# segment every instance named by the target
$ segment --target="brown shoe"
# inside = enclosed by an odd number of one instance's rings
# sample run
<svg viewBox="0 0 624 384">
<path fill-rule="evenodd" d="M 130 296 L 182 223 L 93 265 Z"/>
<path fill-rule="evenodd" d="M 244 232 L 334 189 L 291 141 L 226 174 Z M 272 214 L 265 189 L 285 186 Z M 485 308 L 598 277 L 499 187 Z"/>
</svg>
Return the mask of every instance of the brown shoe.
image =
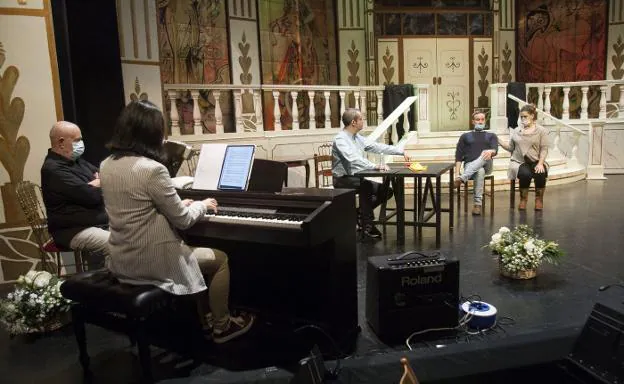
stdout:
<svg viewBox="0 0 624 384">
<path fill-rule="evenodd" d="M 526 208 L 528 200 L 529 188 L 520 188 L 520 202 L 518 208 L 520 210 L 526 210 Z"/>
<path fill-rule="evenodd" d="M 460 187 L 463 182 L 461 178 L 457 177 L 454 180 L 454 186 L 456 189 Z"/>
<path fill-rule="evenodd" d="M 255 318 L 252 314 L 242 313 L 239 316 L 230 318 L 227 325 L 225 329 L 221 330 L 214 327 L 213 334 L 213 341 L 219 344 L 224 343 L 242 335 L 246 333 L 252 326 Z"/>
<path fill-rule="evenodd" d="M 545 189 L 546 188 L 536 188 L 535 193 L 535 210 L 543 210 L 543 200 Z"/>
<path fill-rule="evenodd" d="M 482 206 L 480 205 L 473 205 L 472 214 L 473 215 L 481 215 L 481 210 Z"/>
</svg>

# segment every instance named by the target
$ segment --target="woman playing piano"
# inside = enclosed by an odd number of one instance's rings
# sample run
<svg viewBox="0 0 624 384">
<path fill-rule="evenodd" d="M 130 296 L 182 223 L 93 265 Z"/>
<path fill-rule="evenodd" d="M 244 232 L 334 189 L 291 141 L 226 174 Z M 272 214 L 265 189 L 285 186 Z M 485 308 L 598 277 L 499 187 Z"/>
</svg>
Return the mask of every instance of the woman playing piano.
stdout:
<svg viewBox="0 0 624 384">
<path fill-rule="evenodd" d="M 162 164 L 163 156 L 164 120 L 161 111 L 149 101 L 136 101 L 130 103 L 119 116 L 109 147 L 111 155 L 101 163 L 100 174 L 102 191 L 110 223 L 110 250 L 109 269 L 123 281 L 135 284 L 150 284 L 176 295 L 195 295 L 203 323 L 207 324 L 206 317 L 211 309 L 213 320 L 212 336 L 215 343 L 224 343 L 247 332 L 253 324 L 254 317 L 246 313 L 236 317 L 230 315 L 228 304 L 230 272 L 226 253 L 215 249 L 190 247 L 183 242 L 176 230 L 189 228 L 210 210 L 217 211 L 217 200 L 209 198 L 202 201 L 181 200 L 174 187 L 166 167 Z"/>
</svg>

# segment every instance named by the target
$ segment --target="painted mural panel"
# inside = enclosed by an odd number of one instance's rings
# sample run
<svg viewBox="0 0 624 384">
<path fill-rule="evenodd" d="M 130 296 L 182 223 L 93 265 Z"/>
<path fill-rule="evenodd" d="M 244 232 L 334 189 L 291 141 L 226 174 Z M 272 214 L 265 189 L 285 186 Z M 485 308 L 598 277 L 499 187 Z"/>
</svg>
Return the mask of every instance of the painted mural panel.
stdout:
<svg viewBox="0 0 624 384">
<path fill-rule="evenodd" d="M 517 80 L 524 82 L 564 82 L 605 79 L 606 36 L 607 11 L 606 2 L 602 0 L 577 0 L 572 2 L 565 0 L 530 0 L 517 3 L 518 24 L 517 35 Z M 572 89 L 570 93 L 570 117 L 577 117 L 580 113 L 581 89 Z M 588 95 L 590 104 L 589 109 L 590 116 L 597 115 L 598 102 L 600 95 L 596 89 L 591 89 Z M 551 96 L 553 105 L 561 105 L 556 99 L 563 97 L 563 93 L 553 92 Z M 553 108 L 552 113 L 556 116 L 561 116 L 561 111 Z"/>
<path fill-rule="evenodd" d="M 162 80 L 164 84 L 231 84 L 228 48 L 228 38 L 226 22 L 225 0 L 158 0 L 157 6 L 158 28 Z M 193 103 L 190 93 L 178 95 L 177 105 L 180 117 L 180 127 L 183 134 L 193 133 Z M 201 91 L 199 101 L 204 132 L 215 132 L 216 126 L 214 115 L 214 97 L 207 92 Z M 220 100 L 225 132 L 234 132 L 231 98 L 222 96 Z M 167 108 L 171 105 L 167 102 Z"/>
<path fill-rule="evenodd" d="M 300 84 L 309 85 L 338 84 L 336 49 L 336 36 L 334 2 L 330 0 L 275 0 L 259 2 L 259 21 L 262 68 L 262 82 L 266 84 Z M 285 100 L 283 93 L 279 100 L 280 104 L 282 129 L 290 129 L 292 123 L 291 100 Z M 297 99 L 300 127 L 307 128 L 309 124 L 307 109 L 309 102 L 307 94 L 299 93 Z M 265 96 L 265 127 L 273 127 L 273 96 L 266 92 Z M 317 94 L 315 100 L 318 125 L 323 126 L 324 98 Z"/>
</svg>

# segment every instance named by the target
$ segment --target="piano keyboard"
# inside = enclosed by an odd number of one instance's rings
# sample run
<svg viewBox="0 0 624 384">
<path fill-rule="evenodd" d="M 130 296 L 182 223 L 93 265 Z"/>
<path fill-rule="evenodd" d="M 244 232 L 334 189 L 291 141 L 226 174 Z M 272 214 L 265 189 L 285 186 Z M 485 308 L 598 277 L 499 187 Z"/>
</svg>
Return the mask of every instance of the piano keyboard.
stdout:
<svg viewBox="0 0 624 384">
<path fill-rule="evenodd" d="M 205 222 L 234 224 L 278 228 L 300 229 L 306 215 L 298 214 L 289 214 L 279 213 L 274 209 L 267 209 L 244 207 L 218 207 L 217 213 L 211 212 L 206 214 L 201 221 Z"/>
</svg>

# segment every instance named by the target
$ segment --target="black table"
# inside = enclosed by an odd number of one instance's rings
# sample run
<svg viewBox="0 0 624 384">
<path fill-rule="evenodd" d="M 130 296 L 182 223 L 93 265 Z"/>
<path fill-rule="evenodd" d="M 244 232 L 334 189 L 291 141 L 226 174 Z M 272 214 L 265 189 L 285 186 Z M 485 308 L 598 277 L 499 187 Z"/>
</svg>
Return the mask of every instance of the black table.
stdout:
<svg viewBox="0 0 624 384">
<path fill-rule="evenodd" d="M 436 227 L 436 247 L 440 247 L 441 227 L 441 216 L 443 212 L 449 212 L 449 229 L 453 228 L 454 209 L 453 202 L 454 195 L 453 180 L 454 163 L 421 163 L 428 169 L 417 172 L 410 170 L 406 164 L 389 164 L 389 171 L 371 170 L 358 172 L 354 176 L 363 177 L 381 177 L 386 185 L 392 184 L 394 190 L 396 205 L 396 211 L 391 215 L 387 215 L 383 206 L 379 218 L 374 224 L 391 225 L 397 225 L 397 242 L 403 245 L 405 241 L 405 225 L 410 225 L 418 229 L 418 235 L 422 237 L 422 227 Z M 404 179 L 408 177 L 414 177 L 414 208 L 406 210 L 405 206 Z M 449 172 L 449 203 L 448 208 L 442 208 L 442 174 Z M 405 211 L 414 211 L 414 221 L 405 221 Z M 397 220 L 393 222 L 388 220 L 395 215 Z M 431 217 L 435 217 L 435 222 L 430 222 Z M 435 190 L 433 184 L 435 178 Z M 430 201 L 431 207 L 427 206 Z"/>
</svg>

